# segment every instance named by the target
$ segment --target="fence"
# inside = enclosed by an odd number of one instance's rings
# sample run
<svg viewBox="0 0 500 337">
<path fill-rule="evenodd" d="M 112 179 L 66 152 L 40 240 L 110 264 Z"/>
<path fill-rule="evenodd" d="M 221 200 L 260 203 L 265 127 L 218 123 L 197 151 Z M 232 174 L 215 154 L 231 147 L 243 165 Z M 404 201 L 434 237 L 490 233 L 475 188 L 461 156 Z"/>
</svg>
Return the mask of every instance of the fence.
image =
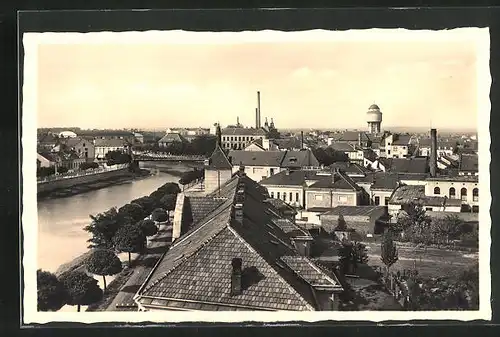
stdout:
<svg viewBox="0 0 500 337">
<path fill-rule="evenodd" d="M 158 153 L 134 153 L 136 161 L 137 160 L 164 160 L 166 159 L 175 161 L 178 160 L 182 161 L 183 160 L 203 160 L 207 159 L 203 156 L 199 155 L 177 155 Z"/>
<path fill-rule="evenodd" d="M 128 164 L 118 164 L 108 167 L 104 167 L 96 169 L 90 169 L 83 171 L 74 172 L 70 172 L 62 174 L 52 175 L 47 177 L 39 178 L 37 179 L 37 183 L 44 183 L 61 180 L 74 178 L 84 176 L 88 176 L 102 173 L 112 171 L 120 170 L 128 167 Z"/>
</svg>

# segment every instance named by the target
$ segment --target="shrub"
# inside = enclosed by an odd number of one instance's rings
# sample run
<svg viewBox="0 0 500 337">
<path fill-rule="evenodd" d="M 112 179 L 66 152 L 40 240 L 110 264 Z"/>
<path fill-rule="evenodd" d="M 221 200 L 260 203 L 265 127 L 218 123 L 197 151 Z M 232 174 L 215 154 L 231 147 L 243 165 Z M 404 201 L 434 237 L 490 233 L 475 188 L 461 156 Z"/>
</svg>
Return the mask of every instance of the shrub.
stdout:
<svg viewBox="0 0 500 337">
<path fill-rule="evenodd" d="M 152 220 L 159 222 L 164 222 L 168 220 L 168 215 L 165 209 L 160 208 L 156 208 L 152 213 Z"/>
<path fill-rule="evenodd" d="M 64 286 L 58 279 L 55 275 L 49 272 L 43 271 L 39 269 L 37 272 L 37 311 L 57 311 L 65 305 L 68 298 L 68 295 Z"/>
<path fill-rule="evenodd" d="M 83 272 L 79 271 L 72 271 L 61 275 L 61 281 L 65 286 L 68 296 L 68 305 L 77 305 L 77 311 L 80 312 L 80 305 L 89 305 L 97 302 L 102 299 L 103 292 L 99 286 L 97 280 Z"/>
<path fill-rule="evenodd" d="M 145 237 L 149 237 L 154 235 L 158 232 L 158 228 L 154 222 L 155 221 L 149 220 L 143 220 L 139 222 L 138 225 L 142 231 Z"/>
</svg>

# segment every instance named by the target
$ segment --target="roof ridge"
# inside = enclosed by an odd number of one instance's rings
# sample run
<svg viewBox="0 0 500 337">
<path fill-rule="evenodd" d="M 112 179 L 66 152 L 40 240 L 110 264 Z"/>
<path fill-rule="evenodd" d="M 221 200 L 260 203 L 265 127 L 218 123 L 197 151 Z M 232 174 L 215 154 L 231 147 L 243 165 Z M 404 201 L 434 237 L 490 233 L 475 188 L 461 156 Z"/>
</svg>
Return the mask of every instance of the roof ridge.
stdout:
<svg viewBox="0 0 500 337">
<path fill-rule="evenodd" d="M 304 302 L 305 306 L 309 308 L 311 311 L 315 311 L 314 307 L 305 300 L 302 295 L 287 282 L 276 270 L 257 250 L 253 248 L 251 244 L 246 241 L 243 237 L 237 233 L 237 231 L 230 226 L 228 226 L 229 230 L 252 252 L 256 254 L 263 260 L 265 264 L 269 266 L 273 273 L 275 273 L 280 281 L 285 284 L 290 291 L 297 296 L 298 296 L 301 301 Z"/>
</svg>

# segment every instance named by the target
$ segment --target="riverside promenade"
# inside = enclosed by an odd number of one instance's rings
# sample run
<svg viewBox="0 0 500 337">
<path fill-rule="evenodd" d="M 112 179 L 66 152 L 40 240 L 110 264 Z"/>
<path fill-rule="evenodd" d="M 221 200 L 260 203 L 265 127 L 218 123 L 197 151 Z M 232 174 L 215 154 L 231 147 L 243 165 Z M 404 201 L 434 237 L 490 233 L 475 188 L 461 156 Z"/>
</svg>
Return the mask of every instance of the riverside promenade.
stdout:
<svg viewBox="0 0 500 337">
<path fill-rule="evenodd" d="M 157 234 L 151 238 L 150 238 L 145 252 L 132 261 L 132 267 L 128 269 L 131 273 L 128 277 L 127 281 L 122 285 L 119 291 L 111 302 L 104 311 L 136 311 L 138 310 L 137 306 L 133 300 L 133 298 L 138 290 L 160 258 L 168 249 L 171 243 L 172 235 L 172 227 L 171 222 L 166 225 L 161 225 Z"/>
</svg>

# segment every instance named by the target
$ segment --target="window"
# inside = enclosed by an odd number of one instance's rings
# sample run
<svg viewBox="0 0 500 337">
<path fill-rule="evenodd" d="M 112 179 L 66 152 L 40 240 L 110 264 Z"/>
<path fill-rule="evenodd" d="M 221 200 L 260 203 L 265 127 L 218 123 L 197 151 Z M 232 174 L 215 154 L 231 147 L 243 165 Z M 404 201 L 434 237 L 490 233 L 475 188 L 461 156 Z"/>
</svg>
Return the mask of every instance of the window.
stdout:
<svg viewBox="0 0 500 337">
<path fill-rule="evenodd" d="M 299 193 L 297 192 L 295 196 L 295 201 L 298 202 L 299 202 Z"/>
<path fill-rule="evenodd" d="M 462 188 L 461 191 L 461 199 L 462 201 L 466 201 L 467 199 L 467 190 L 466 188 Z"/>
<path fill-rule="evenodd" d="M 479 206 L 475 205 L 476 206 L 472 206 L 472 212 L 475 213 L 479 213 Z"/>
<path fill-rule="evenodd" d="M 451 187 L 449 190 L 449 197 L 450 199 L 454 199 L 456 196 L 456 192 L 454 187 Z"/>
<path fill-rule="evenodd" d="M 284 192 L 283 195 L 283 201 L 286 201 L 287 197 L 286 199 L 286 192 Z"/>
<path fill-rule="evenodd" d="M 291 202 L 293 199 L 293 194 L 291 191 L 289 194 L 289 201 Z"/>
<path fill-rule="evenodd" d="M 389 197 L 385 197 L 384 201 L 385 199 L 385 205 L 388 205 L 390 198 Z"/>
<path fill-rule="evenodd" d="M 274 192 L 271 192 L 270 195 L 271 198 L 274 198 Z"/>
<path fill-rule="evenodd" d="M 432 211 L 433 210 L 432 207 L 426 207 L 426 211 Z"/>
<path fill-rule="evenodd" d="M 341 203 L 346 203 L 348 201 L 348 197 L 346 196 L 341 195 L 339 196 L 338 197 L 338 201 Z"/>
<path fill-rule="evenodd" d="M 439 195 L 440 193 L 440 188 L 439 187 L 435 187 L 434 189 L 434 193 L 435 195 Z"/>
<path fill-rule="evenodd" d="M 374 201 L 376 206 L 377 204 L 377 207 L 380 203 L 380 197 L 379 196 L 375 196 Z"/>
<path fill-rule="evenodd" d="M 473 201 L 478 201 L 479 194 L 478 192 L 478 188 L 474 188 L 473 191 Z"/>
<path fill-rule="evenodd" d="M 274 168 L 270 168 L 270 174 L 271 176 L 274 175 Z"/>
<path fill-rule="evenodd" d="M 391 154 L 391 150 L 387 150 L 387 154 L 390 155 Z"/>
<path fill-rule="evenodd" d="M 323 196 L 321 195 L 315 195 L 315 200 L 320 201 L 324 200 L 323 199 Z"/>
<path fill-rule="evenodd" d="M 277 199 L 280 199 L 280 192 L 277 192 Z"/>
</svg>

